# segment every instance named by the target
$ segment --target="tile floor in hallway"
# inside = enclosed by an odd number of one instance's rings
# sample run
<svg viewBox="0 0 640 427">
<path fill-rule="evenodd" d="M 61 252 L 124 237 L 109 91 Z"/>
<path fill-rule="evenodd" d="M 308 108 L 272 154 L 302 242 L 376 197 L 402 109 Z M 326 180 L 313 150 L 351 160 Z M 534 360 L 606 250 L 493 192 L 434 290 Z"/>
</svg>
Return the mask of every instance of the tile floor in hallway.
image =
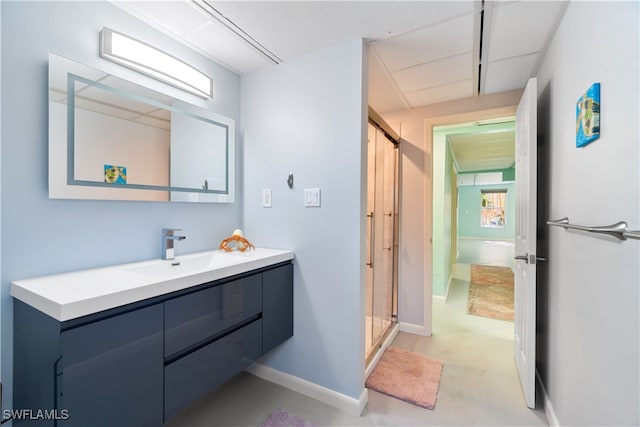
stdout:
<svg viewBox="0 0 640 427">
<path fill-rule="evenodd" d="M 427 410 L 373 391 L 369 391 L 369 403 L 361 417 L 352 416 L 325 404 L 247 373 L 242 373 L 165 424 L 169 427 L 222 426 L 259 426 L 274 409 L 281 408 L 319 426 L 501 426 L 544 426 L 549 425 L 542 409 L 531 410 L 526 407 L 520 386 L 513 357 L 513 323 L 466 315 L 466 301 L 469 283 L 461 280 L 453 280 L 447 304 L 434 303 L 434 324 L 433 337 L 424 337 L 400 332 L 392 345 L 414 351 L 442 361 L 445 365 L 435 410 Z"/>
</svg>

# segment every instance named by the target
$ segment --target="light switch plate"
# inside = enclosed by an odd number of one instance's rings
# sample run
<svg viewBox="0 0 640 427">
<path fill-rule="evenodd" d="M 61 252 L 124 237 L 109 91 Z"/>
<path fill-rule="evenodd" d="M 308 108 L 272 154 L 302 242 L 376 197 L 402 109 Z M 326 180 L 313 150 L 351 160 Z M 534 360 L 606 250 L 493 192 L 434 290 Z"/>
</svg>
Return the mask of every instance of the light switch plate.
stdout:
<svg viewBox="0 0 640 427">
<path fill-rule="evenodd" d="M 271 189 L 263 189 L 262 192 L 262 206 L 265 208 L 271 208 L 272 206 L 272 194 Z"/>
<path fill-rule="evenodd" d="M 312 188 L 310 189 L 304 189 L 304 207 L 321 207 L 321 192 L 320 188 Z"/>
</svg>

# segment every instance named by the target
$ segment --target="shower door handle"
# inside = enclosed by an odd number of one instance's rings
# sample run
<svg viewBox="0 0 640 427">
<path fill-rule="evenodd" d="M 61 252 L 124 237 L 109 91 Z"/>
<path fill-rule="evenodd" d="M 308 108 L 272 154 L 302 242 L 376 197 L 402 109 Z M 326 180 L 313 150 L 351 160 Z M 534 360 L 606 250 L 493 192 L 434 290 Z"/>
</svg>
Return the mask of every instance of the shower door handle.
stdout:
<svg viewBox="0 0 640 427">
<path fill-rule="evenodd" d="M 373 258 L 374 236 L 374 214 L 375 213 L 371 212 L 367 214 L 367 218 L 370 218 L 369 242 L 369 261 L 365 263 L 368 266 L 372 268 L 373 268 Z"/>
<path fill-rule="evenodd" d="M 381 249 L 390 251 L 394 248 L 391 245 L 387 247 L 388 246 L 384 246 L 384 242 L 383 244 L 383 248 Z M 382 215 L 387 216 L 388 216 L 391 220 L 393 216 L 393 213 L 391 212 L 386 212 Z M 385 240 L 384 237 L 385 233 L 383 232 L 383 243 L 384 241 Z M 383 223 L 384 225 L 384 220 L 383 219 Z M 384 226 L 383 227 L 386 229 L 386 227 Z M 391 225 L 393 226 L 393 222 Z"/>
</svg>

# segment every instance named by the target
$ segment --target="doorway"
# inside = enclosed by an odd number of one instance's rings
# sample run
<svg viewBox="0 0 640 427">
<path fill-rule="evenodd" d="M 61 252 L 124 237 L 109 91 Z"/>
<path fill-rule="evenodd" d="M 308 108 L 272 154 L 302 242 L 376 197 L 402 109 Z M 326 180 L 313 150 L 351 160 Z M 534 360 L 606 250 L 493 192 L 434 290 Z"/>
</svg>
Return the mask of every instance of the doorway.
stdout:
<svg viewBox="0 0 640 427">
<path fill-rule="evenodd" d="M 487 242 L 487 245 L 513 242 L 514 235 L 515 179 L 514 159 L 515 147 L 515 124 L 513 115 L 498 118 L 463 122 L 433 128 L 433 178 L 432 182 L 433 206 L 433 295 L 435 301 L 445 302 L 453 279 L 468 276 L 470 264 L 493 264 L 487 257 L 470 257 L 483 254 L 481 242 Z M 460 254 L 466 255 L 466 262 L 459 262 Z"/>
<path fill-rule="evenodd" d="M 424 307 L 424 334 L 429 335 L 433 334 L 433 313 L 438 304 L 447 300 L 447 290 L 455 278 L 453 268 L 460 249 L 457 245 L 457 236 L 461 234 L 458 226 L 459 204 L 457 182 L 461 179 L 457 171 L 461 169 L 458 165 L 453 166 L 449 149 L 446 143 L 446 137 L 452 129 L 459 128 L 461 124 L 483 125 L 485 130 L 497 131 L 506 117 L 514 117 L 516 106 L 510 106 L 426 119 L 425 124 L 426 147 L 425 161 L 432 165 L 431 174 L 426 176 L 425 222 L 432 225 L 425 244 L 425 265 L 431 265 L 432 269 L 425 278 Z M 437 162 L 438 157 L 443 161 Z M 448 162 L 444 161 L 448 156 Z"/>
</svg>

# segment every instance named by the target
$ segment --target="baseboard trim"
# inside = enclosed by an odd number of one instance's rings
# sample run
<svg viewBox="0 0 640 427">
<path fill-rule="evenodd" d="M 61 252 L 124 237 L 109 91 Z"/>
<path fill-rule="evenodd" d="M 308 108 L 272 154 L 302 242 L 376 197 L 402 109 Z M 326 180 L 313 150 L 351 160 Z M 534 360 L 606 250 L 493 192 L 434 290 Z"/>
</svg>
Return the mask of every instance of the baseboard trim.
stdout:
<svg viewBox="0 0 640 427">
<path fill-rule="evenodd" d="M 399 330 L 400 332 L 404 332 L 423 336 L 430 336 L 431 334 L 426 332 L 426 331 L 423 325 L 411 324 L 413 323 L 400 322 L 399 324 L 398 322 Z"/>
<path fill-rule="evenodd" d="M 438 303 L 446 303 L 448 299 L 448 296 L 451 285 L 451 283 L 453 279 L 453 275 L 454 274 L 450 275 L 447 283 L 444 296 L 437 295 L 433 295 L 432 297 L 432 301 Z"/>
<path fill-rule="evenodd" d="M 536 377 L 538 382 L 539 388 L 542 392 L 544 405 L 544 411 L 548 422 L 550 427 L 560 427 L 560 424 L 553 408 L 553 406 L 550 400 L 543 383 L 538 371 L 536 369 Z"/>
<path fill-rule="evenodd" d="M 258 377 L 282 386 L 342 410 L 347 413 L 354 416 L 361 416 L 368 402 L 368 390 L 363 387 L 363 391 L 358 399 L 343 394 L 311 382 L 275 369 L 260 363 L 255 363 L 245 370 Z"/>
<path fill-rule="evenodd" d="M 457 263 L 453 265 L 453 278 L 456 279 L 465 281 L 469 282 L 470 280 L 470 272 L 471 264 L 461 263 Z"/>
</svg>

